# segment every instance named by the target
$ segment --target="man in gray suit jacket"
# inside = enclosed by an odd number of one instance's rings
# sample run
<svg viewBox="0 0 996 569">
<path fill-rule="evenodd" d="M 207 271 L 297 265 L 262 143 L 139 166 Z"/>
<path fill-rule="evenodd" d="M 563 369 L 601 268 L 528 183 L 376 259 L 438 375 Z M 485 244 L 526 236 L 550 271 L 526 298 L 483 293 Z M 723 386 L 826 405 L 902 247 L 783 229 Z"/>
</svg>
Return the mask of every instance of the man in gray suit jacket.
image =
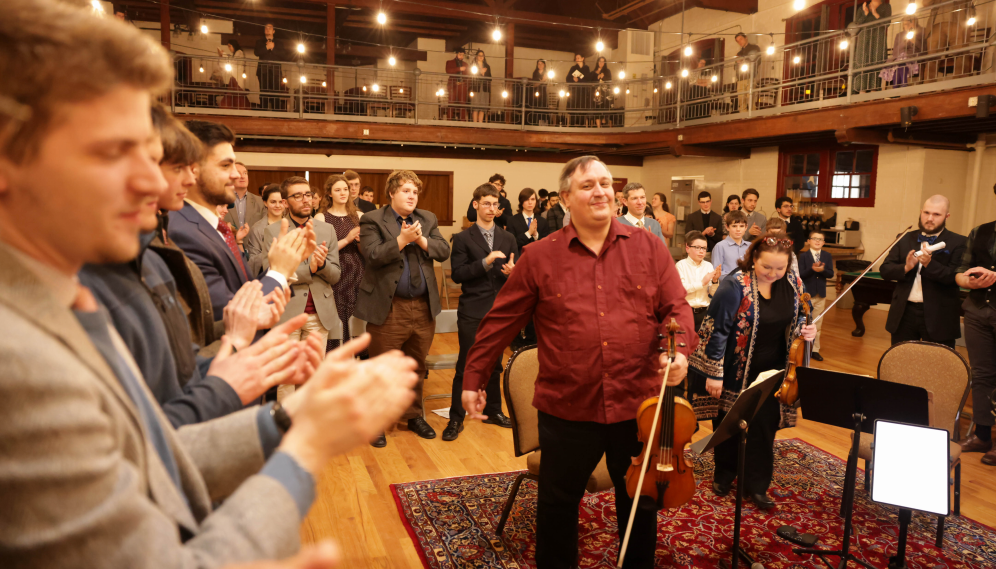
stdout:
<svg viewBox="0 0 996 569">
<path fill-rule="evenodd" d="M 562 199 L 558 199 L 558 203 L 552 205 L 547 212 L 547 221 L 551 232 L 561 229 L 565 226 L 565 216 L 567 216 L 568 212 Z"/>
<path fill-rule="evenodd" d="M 287 557 L 298 548 L 299 528 L 314 496 L 314 480 L 331 458 L 379 432 L 409 404 L 415 366 L 398 357 L 354 363 L 346 351 L 322 363 L 313 347 L 287 341 L 285 328 L 236 354 L 220 352 L 214 363 L 258 370 L 257 382 L 308 375 L 321 364 L 300 393 L 288 399 L 286 407 L 252 407 L 215 420 L 174 430 L 156 403 L 126 347 L 92 294 L 77 283 L 76 274 L 84 263 L 124 263 L 138 255 L 139 216 L 167 188 L 159 167 L 148 103 L 173 80 L 168 53 L 135 28 L 92 16 L 91 10 L 52 0 L 5 0 L 0 34 L 25 50 L 21 53 L 0 52 L 0 66 L 7 70 L 0 97 L 29 109 L 20 127 L 0 148 L 0 323 L 0 500 L 5 510 L 0 529 L 0 568 L 220 567 L 231 563 Z M 29 214 L 43 195 L 55 200 L 50 213 L 73 224 L 41 224 Z M 59 75 L 59 89 L 53 89 L 50 72 Z"/>
<path fill-rule="evenodd" d="M 259 220 L 266 218 L 266 209 L 262 198 L 248 191 L 248 172 L 246 167 L 242 162 L 236 161 L 235 166 L 240 176 L 234 183 L 236 198 L 223 219 L 235 228 L 236 232 L 245 225 L 251 229 Z"/>
<path fill-rule="evenodd" d="M 422 183 L 413 171 L 399 170 L 393 172 L 387 180 L 386 189 L 390 205 L 363 215 L 360 219 L 360 249 L 366 262 L 354 315 L 368 323 L 366 329 L 371 335 L 370 356 L 397 349 L 416 360 L 420 380 L 415 389 L 415 399 L 402 418 L 407 419 L 408 427 L 420 437 L 430 439 L 437 435 L 422 417 L 422 379 L 426 373 L 425 358 L 433 340 L 435 329 L 434 320 L 441 310 L 438 286 L 435 277 L 434 261 L 442 262 L 449 257 L 450 246 L 439 232 L 435 215 L 429 211 L 416 208 Z M 379 448 L 386 446 L 386 438 L 381 436 L 371 444 Z"/>
<path fill-rule="evenodd" d="M 341 340 L 341 322 L 337 312 L 332 286 L 339 281 L 341 273 L 335 229 L 320 217 L 312 218 L 312 197 L 309 181 L 302 177 L 294 176 L 283 180 L 280 190 L 286 201 L 290 222 L 301 228 L 311 219 L 318 246 L 314 254 L 299 265 L 296 274 L 297 280 L 291 285 L 294 295 L 289 302 L 281 321 L 285 321 L 300 314 L 308 314 L 307 321 L 298 331 L 291 334 L 291 339 L 302 340 L 316 334 L 322 346 L 326 346 L 330 334 Z M 264 233 L 263 250 L 268 253 L 272 244 L 278 237 L 281 230 L 281 221 L 268 225 Z M 277 400 L 281 401 L 296 389 L 294 385 L 286 384 L 278 387 Z M 262 261 L 264 269 L 268 269 L 268 260 L 264 254 Z"/>
<path fill-rule="evenodd" d="M 667 248 L 667 243 L 666 239 L 663 235 L 660 224 L 654 218 L 645 216 L 647 203 L 645 188 L 639 182 L 630 182 L 622 190 L 623 198 L 628 210 L 626 214 L 617 218 L 617 220 L 624 224 L 644 228 L 659 238 Z"/>
</svg>

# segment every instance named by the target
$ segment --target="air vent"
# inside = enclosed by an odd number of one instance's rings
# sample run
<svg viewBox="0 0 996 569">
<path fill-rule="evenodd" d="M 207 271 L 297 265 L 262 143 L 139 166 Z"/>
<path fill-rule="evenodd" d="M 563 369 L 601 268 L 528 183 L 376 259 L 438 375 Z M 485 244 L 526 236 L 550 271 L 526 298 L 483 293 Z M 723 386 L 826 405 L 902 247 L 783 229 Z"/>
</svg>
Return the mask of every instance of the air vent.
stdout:
<svg viewBox="0 0 996 569">
<path fill-rule="evenodd" d="M 652 54 L 653 46 L 653 32 L 641 32 L 631 31 L 630 50 L 633 55 L 640 55 L 649 56 Z"/>
</svg>

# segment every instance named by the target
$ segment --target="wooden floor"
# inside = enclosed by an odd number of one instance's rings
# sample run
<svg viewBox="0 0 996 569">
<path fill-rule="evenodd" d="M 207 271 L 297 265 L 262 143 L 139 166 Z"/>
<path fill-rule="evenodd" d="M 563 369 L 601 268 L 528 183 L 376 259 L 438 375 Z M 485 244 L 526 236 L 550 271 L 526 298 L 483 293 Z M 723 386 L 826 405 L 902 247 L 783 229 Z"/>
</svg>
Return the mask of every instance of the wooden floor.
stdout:
<svg viewBox="0 0 996 569">
<path fill-rule="evenodd" d="M 388 446 L 380 450 L 365 446 L 335 460 L 325 471 L 318 484 L 316 501 L 302 529 L 302 539 L 307 542 L 333 537 L 339 544 L 344 554 L 344 568 L 420 568 L 421 563 L 399 516 L 389 485 L 393 483 L 525 469 L 525 458 L 514 458 L 510 430 L 470 420 L 457 441 L 445 442 L 440 439 L 446 420 L 429 412 L 429 421 L 439 436 L 433 440 L 424 440 L 407 431 L 388 433 Z M 862 339 L 849 335 L 854 326 L 849 312 L 834 309 L 825 318 L 821 340 L 824 363 L 812 362 L 819 367 L 874 376 L 880 356 L 891 345 L 884 329 L 886 312 L 872 309 L 865 314 L 866 334 Z M 978 453 L 963 456 L 962 487 L 962 514 L 996 528 L 996 468 L 981 464 Z M 848 454 L 849 438 L 847 431 L 801 419 L 797 427 L 780 431 L 779 438 L 799 438 L 842 458 Z M 427 394 L 450 392 L 452 372 L 431 372 L 425 388 Z M 458 352 L 456 334 L 437 335 L 431 353 Z M 449 406 L 449 399 L 429 401 L 429 409 Z"/>
</svg>

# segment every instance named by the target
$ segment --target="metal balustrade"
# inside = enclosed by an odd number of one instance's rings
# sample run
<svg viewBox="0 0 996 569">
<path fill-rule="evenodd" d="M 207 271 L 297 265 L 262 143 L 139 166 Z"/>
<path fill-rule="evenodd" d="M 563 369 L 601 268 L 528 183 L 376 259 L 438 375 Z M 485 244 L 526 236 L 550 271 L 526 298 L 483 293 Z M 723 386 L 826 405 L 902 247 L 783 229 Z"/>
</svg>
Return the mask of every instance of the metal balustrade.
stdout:
<svg viewBox="0 0 996 569">
<path fill-rule="evenodd" d="M 168 96 L 171 107 L 179 114 L 223 114 L 331 120 L 445 125 L 530 130 L 612 129 L 621 131 L 655 129 L 768 115 L 996 82 L 994 59 L 996 28 L 996 0 L 974 3 L 967 0 L 955 0 L 924 7 L 913 15 L 900 14 L 875 22 L 822 33 L 815 37 L 743 58 L 734 58 L 674 75 L 591 83 L 454 75 L 408 70 L 330 66 L 175 54 L 176 81 Z M 873 42 L 885 49 L 868 49 Z"/>
</svg>

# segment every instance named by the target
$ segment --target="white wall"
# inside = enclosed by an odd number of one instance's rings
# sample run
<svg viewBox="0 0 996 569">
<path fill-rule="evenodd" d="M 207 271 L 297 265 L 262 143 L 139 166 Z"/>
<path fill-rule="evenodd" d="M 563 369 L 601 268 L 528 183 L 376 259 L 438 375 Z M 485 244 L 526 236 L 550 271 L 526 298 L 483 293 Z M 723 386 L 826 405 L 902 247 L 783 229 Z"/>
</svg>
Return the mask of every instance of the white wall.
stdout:
<svg viewBox="0 0 996 569">
<path fill-rule="evenodd" d="M 494 173 L 501 173 L 506 179 L 505 190 L 515 209 L 518 193 L 523 187 L 554 189 L 558 186 L 558 178 L 564 163 L 528 162 L 508 162 L 504 160 L 489 160 L 391 157 L 353 156 L 269 153 L 240 152 L 237 157 L 250 168 L 290 167 L 304 169 L 314 168 L 353 169 L 398 169 L 452 171 L 454 180 L 453 213 L 454 225 L 450 227 L 440 227 L 441 234 L 448 239 L 452 233 L 459 232 L 474 190 Z M 642 167 L 624 166 L 609 166 L 612 176 L 640 182 L 644 181 Z"/>
</svg>

